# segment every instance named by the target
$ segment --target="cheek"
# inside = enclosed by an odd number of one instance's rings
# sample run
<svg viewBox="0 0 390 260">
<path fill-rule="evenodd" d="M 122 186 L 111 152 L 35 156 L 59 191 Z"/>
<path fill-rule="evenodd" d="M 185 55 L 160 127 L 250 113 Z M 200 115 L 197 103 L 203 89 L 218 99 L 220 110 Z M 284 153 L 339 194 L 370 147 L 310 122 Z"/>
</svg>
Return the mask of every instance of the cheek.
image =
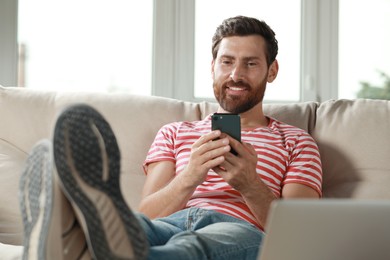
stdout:
<svg viewBox="0 0 390 260">
<path fill-rule="evenodd" d="M 252 75 L 254 76 L 248 79 L 253 83 L 255 82 L 258 83 L 263 83 L 267 81 L 268 79 L 268 72 L 263 72 L 259 75 L 260 74 L 254 75 Z"/>
<path fill-rule="evenodd" d="M 218 66 L 214 66 L 214 77 L 218 78 L 229 77 L 231 73 L 231 69 L 230 68 L 222 67 L 224 66 L 220 66 L 216 65 Z"/>
<path fill-rule="evenodd" d="M 212 74 L 212 78 L 215 83 L 219 83 L 223 81 L 224 80 L 224 76 L 221 72 L 220 70 L 214 70 Z"/>
</svg>

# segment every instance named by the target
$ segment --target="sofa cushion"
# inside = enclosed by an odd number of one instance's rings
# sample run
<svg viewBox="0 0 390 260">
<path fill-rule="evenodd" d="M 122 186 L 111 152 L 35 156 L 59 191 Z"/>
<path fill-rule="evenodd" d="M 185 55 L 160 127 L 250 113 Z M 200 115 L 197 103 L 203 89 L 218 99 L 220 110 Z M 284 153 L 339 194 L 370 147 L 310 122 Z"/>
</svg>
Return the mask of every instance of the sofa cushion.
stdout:
<svg viewBox="0 0 390 260">
<path fill-rule="evenodd" d="M 0 188 L 1 192 L 0 201 L 0 242 L 17 245 L 21 243 L 22 231 L 23 233 L 22 225 L 20 224 L 21 218 L 19 207 L 18 191 L 19 183 L 19 177 L 24 165 L 24 161 L 26 157 L 26 153 L 5 140 L 0 138 L 0 165 L 1 169 L 0 174 Z"/>
<path fill-rule="evenodd" d="M 317 119 L 313 135 L 319 145 L 323 166 L 323 193 L 325 197 L 369 199 L 390 199 L 389 185 L 390 183 L 390 137 L 390 101 L 376 100 L 342 100 L 323 102 L 317 110 Z"/>
</svg>

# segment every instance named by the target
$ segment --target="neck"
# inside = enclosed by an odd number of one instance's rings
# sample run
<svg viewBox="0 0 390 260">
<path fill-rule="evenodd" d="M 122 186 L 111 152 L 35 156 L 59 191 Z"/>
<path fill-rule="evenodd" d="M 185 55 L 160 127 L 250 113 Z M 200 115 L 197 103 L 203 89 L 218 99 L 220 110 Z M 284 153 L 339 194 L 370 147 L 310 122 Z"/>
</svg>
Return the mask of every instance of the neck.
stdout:
<svg viewBox="0 0 390 260">
<path fill-rule="evenodd" d="M 263 127 L 268 126 L 269 121 L 267 117 L 264 115 L 262 106 L 262 102 L 261 102 L 255 106 L 251 109 L 247 111 L 240 114 L 241 122 L 241 128 L 243 129 L 250 128 Z M 218 110 L 219 113 L 229 113 L 231 112 L 225 110 L 221 107 L 219 107 Z"/>
</svg>

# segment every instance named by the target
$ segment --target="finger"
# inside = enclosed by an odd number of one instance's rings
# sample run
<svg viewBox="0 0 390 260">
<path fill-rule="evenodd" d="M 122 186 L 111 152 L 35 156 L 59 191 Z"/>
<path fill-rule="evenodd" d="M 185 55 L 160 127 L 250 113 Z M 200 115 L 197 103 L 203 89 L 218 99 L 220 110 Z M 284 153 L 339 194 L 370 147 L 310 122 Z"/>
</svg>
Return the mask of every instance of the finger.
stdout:
<svg viewBox="0 0 390 260">
<path fill-rule="evenodd" d="M 219 166 L 215 166 L 217 167 L 213 167 L 212 170 L 217 173 L 217 174 L 221 176 L 225 173 L 226 173 L 226 171 L 223 167 Z"/>
<path fill-rule="evenodd" d="M 219 165 L 224 161 L 224 155 L 230 151 L 229 141 L 226 137 L 225 139 L 215 141 L 211 141 L 205 144 L 198 148 L 192 148 L 190 158 L 191 162 L 197 167 L 201 167 L 201 169 L 210 169 Z"/>
<path fill-rule="evenodd" d="M 221 131 L 219 130 L 214 130 L 216 131 L 212 131 L 202 136 L 195 142 L 194 141 L 193 147 L 199 147 L 206 143 L 216 139 L 220 138 L 221 134 Z"/>
<path fill-rule="evenodd" d="M 229 142 L 229 144 L 233 150 L 235 150 L 238 154 L 242 154 L 243 149 L 242 147 L 242 143 L 238 141 L 232 137 L 228 135 L 225 136 L 228 138 Z"/>
<path fill-rule="evenodd" d="M 211 140 L 205 143 L 198 147 L 194 146 L 193 147 L 192 153 L 196 153 L 197 155 L 201 156 L 205 159 L 203 160 L 208 160 L 225 154 L 226 153 L 230 151 L 229 139 L 228 138 L 224 138 L 222 139 L 218 139 L 213 141 Z"/>
<path fill-rule="evenodd" d="M 219 170 L 223 170 L 222 171 L 224 170 L 220 168 L 224 163 L 225 161 L 225 157 L 224 156 L 220 156 L 215 158 L 214 158 L 205 162 L 202 166 L 208 169 L 213 169 L 217 174 L 218 169 Z M 216 172 L 215 170 L 217 170 Z"/>
<path fill-rule="evenodd" d="M 234 168 L 234 160 L 237 160 L 237 157 L 232 154 L 229 153 L 225 155 L 225 160 L 218 166 L 222 168 L 222 170 L 227 171 L 228 171 Z"/>
<path fill-rule="evenodd" d="M 245 148 L 249 151 L 251 155 L 256 156 L 257 156 L 257 153 L 255 149 L 251 144 L 247 143 L 242 143 Z"/>
</svg>

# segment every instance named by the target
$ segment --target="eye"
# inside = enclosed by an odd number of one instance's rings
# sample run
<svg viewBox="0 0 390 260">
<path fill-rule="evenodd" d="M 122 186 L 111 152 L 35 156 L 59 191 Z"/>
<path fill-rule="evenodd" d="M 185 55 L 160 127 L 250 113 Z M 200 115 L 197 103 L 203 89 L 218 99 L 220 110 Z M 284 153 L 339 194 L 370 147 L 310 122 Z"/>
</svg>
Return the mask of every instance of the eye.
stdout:
<svg viewBox="0 0 390 260">
<path fill-rule="evenodd" d="M 230 65 L 232 62 L 229 60 L 222 60 L 221 63 L 225 65 Z"/>
<path fill-rule="evenodd" d="M 249 62 L 246 64 L 250 67 L 256 66 L 258 64 L 255 62 Z"/>
</svg>

